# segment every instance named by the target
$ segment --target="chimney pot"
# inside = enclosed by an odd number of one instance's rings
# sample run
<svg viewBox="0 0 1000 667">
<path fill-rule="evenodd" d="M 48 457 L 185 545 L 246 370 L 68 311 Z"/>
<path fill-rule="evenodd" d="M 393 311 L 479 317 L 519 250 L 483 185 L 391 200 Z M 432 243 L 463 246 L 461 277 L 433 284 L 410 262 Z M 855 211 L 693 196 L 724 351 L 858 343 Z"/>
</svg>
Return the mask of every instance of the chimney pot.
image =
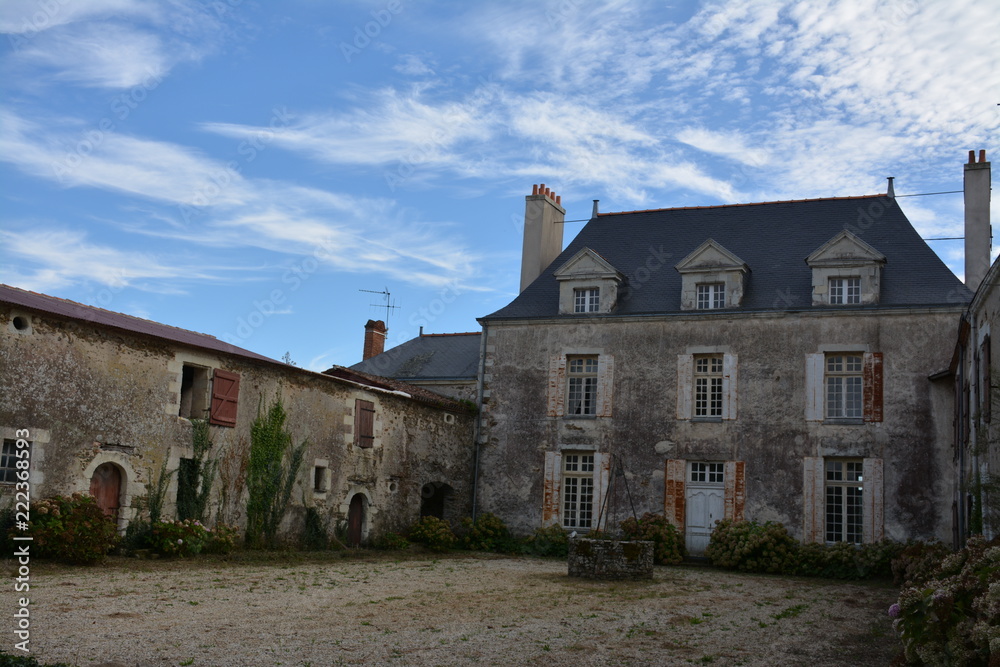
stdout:
<svg viewBox="0 0 1000 667">
<path fill-rule="evenodd" d="M 536 184 L 534 184 L 532 190 L 532 195 L 537 195 L 538 193 L 538 185 Z"/>
<path fill-rule="evenodd" d="M 968 161 L 970 164 L 975 163 L 975 151 L 970 149 L 969 154 L 969 161 Z"/>
<path fill-rule="evenodd" d="M 384 351 L 387 328 L 384 322 L 380 320 L 369 320 L 365 326 L 365 332 L 363 356 L 363 361 L 376 356 Z"/>
<path fill-rule="evenodd" d="M 599 212 L 599 201 L 600 200 L 597 199 L 593 200 L 593 204 L 592 217 L 596 218 L 598 216 Z"/>
<path fill-rule="evenodd" d="M 981 163 L 986 162 L 986 150 L 984 149 L 980 149 L 979 158 L 979 162 Z"/>
<path fill-rule="evenodd" d="M 556 196 L 556 200 L 555 198 L 556 203 L 561 205 L 561 196 Z"/>
<path fill-rule="evenodd" d="M 887 193 L 887 197 L 893 200 L 895 196 L 894 193 L 894 177 L 887 177 L 888 182 Z"/>
</svg>

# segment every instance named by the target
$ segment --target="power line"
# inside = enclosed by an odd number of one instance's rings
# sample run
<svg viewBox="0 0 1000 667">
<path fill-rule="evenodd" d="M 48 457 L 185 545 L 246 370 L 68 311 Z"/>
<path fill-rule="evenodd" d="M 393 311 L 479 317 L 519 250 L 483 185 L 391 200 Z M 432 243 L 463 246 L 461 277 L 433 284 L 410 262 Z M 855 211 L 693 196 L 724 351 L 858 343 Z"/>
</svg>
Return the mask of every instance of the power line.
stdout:
<svg viewBox="0 0 1000 667">
<path fill-rule="evenodd" d="M 939 195 L 946 194 L 963 193 L 965 190 L 957 190 L 955 191 L 932 192 L 930 193 L 921 193 L 901 195 L 895 195 L 896 198 L 909 197 L 920 196 Z"/>
</svg>

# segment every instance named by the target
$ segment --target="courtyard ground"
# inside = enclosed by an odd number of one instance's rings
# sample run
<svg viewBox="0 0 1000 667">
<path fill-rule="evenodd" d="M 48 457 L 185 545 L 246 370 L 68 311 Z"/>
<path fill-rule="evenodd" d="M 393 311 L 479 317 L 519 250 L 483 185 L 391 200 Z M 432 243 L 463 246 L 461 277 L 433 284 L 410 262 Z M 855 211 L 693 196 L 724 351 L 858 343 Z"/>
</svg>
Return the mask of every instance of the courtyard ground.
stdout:
<svg viewBox="0 0 1000 667">
<path fill-rule="evenodd" d="M 566 561 L 485 555 L 361 554 L 349 557 L 288 555 L 155 561 L 111 558 L 105 565 L 87 568 L 32 564 L 30 653 L 41 662 L 63 661 L 82 667 L 113 661 L 129 666 L 372 665 L 704 665 L 888 665 L 898 648 L 886 611 L 897 595 L 891 585 L 730 573 L 703 566 L 657 567 L 652 582 L 600 582 L 568 578 Z M 12 614 L 4 612 L 9 628 L 2 649 L 13 654 Z M 15 609 L 15 594 L 9 593 L 7 609 Z"/>
</svg>

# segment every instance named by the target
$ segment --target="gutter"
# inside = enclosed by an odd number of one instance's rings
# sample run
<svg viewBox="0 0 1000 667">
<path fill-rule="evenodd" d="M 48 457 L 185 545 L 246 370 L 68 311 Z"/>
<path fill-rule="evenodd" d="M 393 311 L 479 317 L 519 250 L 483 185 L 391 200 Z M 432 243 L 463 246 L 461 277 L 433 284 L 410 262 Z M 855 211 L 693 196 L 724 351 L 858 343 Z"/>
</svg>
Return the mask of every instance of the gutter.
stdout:
<svg viewBox="0 0 1000 667">
<path fill-rule="evenodd" d="M 480 321 L 482 328 L 482 334 L 480 346 L 480 356 L 479 371 L 477 379 L 477 412 L 474 430 L 474 443 L 475 451 L 473 471 L 474 473 L 472 489 L 472 519 L 474 523 L 477 515 L 479 464 L 481 446 L 480 441 L 483 416 L 483 402 L 485 387 L 486 352 L 488 335 L 488 322 Z"/>
</svg>

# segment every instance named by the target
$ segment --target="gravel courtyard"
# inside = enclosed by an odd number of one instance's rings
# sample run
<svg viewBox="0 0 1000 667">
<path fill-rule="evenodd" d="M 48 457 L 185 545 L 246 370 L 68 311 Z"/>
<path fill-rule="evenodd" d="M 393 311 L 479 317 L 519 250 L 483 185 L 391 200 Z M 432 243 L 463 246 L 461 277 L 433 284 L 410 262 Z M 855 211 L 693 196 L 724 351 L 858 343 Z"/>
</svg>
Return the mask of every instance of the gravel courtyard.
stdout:
<svg viewBox="0 0 1000 667">
<path fill-rule="evenodd" d="M 898 647 L 885 610 L 895 599 L 895 590 L 886 584 L 861 584 L 728 573 L 701 566 L 657 567 L 653 582 L 627 583 L 569 579 L 565 561 L 461 554 L 452 556 L 371 554 L 314 560 L 291 554 L 292 562 L 270 554 L 271 561 L 205 559 L 162 561 L 111 559 L 103 566 L 86 569 L 34 564 L 31 585 L 31 654 L 41 661 L 65 661 L 81 667 L 113 661 L 126 665 L 244 666 L 249 665 L 607 665 L 888 665 Z M 3 649 L 12 654 L 11 631 Z M 7 594 L 9 610 L 15 608 L 14 594 Z"/>
</svg>

